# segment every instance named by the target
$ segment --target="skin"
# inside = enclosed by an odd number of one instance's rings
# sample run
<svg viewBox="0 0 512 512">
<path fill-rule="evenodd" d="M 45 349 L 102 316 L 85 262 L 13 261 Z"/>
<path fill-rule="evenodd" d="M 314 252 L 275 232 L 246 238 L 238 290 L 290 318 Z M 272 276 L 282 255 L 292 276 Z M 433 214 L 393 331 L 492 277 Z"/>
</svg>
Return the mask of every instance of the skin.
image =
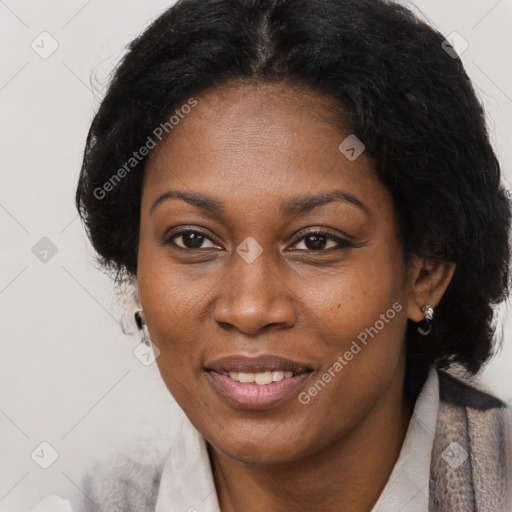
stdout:
<svg viewBox="0 0 512 512">
<path fill-rule="evenodd" d="M 399 455 L 411 414 L 402 398 L 405 363 L 405 332 L 407 320 L 420 321 L 425 317 L 420 308 L 426 300 L 435 308 L 453 276 L 454 265 L 433 263 L 414 256 L 405 264 L 391 195 L 375 176 L 373 160 L 365 153 L 350 162 L 337 147 L 351 132 L 332 122 L 333 103 L 309 89 L 281 84 L 245 84 L 209 91 L 196 97 L 198 104 L 150 154 L 143 185 L 137 277 L 140 301 L 152 341 L 161 350 L 157 363 L 167 388 L 209 445 L 211 463 L 222 512 L 268 510 L 369 511 L 380 495 Z M 305 391 L 347 351 L 360 332 L 371 326 L 397 302 L 402 308 L 307 405 L 295 396 L 265 411 L 243 410 L 230 405 L 213 387 L 204 364 L 226 356 L 271 354 L 306 363 L 314 369 L 300 391 Z M 340 189 L 365 205 L 364 209 L 346 201 L 334 201 L 293 216 L 280 217 L 279 204 L 291 197 Z M 223 216 L 202 210 L 179 198 L 162 201 L 150 212 L 155 199 L 171 189 L 208 195 L 225 203 Z M 263 252 L 250 264 L 235 251 L 248 235 L 258 242 Z M 310 239 L 321 227 L 339 238 L 354 241 L 353 248 L 327 238 L 322 246 Z M 168 240 L 180 227 L 199 230 L 206 235 L 202 244 L 185 235 Z"/>
</svg>

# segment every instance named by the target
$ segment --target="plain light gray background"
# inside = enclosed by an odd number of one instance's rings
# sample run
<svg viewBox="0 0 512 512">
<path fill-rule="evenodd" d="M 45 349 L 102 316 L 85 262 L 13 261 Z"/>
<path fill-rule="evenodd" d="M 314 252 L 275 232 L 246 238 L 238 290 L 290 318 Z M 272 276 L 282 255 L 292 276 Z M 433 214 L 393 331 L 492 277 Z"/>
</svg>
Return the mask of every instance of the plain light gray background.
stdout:
<svg viewBox="0 0 512 512">
<path fill-rule="evenodd" d="M 103 93 L 107 76 L 123 52 L 123 47 L 172 2 L 159 0 L 145 1 L 52 0 L 47 2 L 0 0 L 0 46 L 2 50 L 0 92 L 2 155 L 0 199 L 1 249 L 0 299 L 2 348 L 0 363 L 0 511 L 27 511 L 44 495 L 73 496 L 91 460 L 106 457 L 124 443 L 143 443 L 147 435 L 155 438 L 164 451 L 171 446 L 182 414 L 162 383 L 156 365 L 145 366 L 132 354 L 139 342 L 138 334 L 124 335 L 119 325 L 123 312 L 114 296 L 112 282 L 93 266 L 93 253 L 74 209 L 74 195 L 87 129 Z M 449 2 L 418 0 L 414 4 L 445 36 L 457 30 L 470 45 L 461 58 L 488 112 L 493 141 L 508 184 L 512 178 L 512 69 L 509 61 L 512 48 L 512 0 L 453 0 Z M 505 350 L 486 367 L 483 377 L 498 396 L 511 401 L 512 340 L 506 306 L 501 310 L 506 342 Z M 52 450 L 41 442 L 49 443 L 59 456 L 47 470 L 39 466 L 50 461 Z M 48 52 L 53 44 L 59 44 L 55 52 L 44 60 L 31 46 L 32 42 L 39 52 Z M 135 306 L 126 304 L 125 320 L 130 322 Z"/>
</svg>

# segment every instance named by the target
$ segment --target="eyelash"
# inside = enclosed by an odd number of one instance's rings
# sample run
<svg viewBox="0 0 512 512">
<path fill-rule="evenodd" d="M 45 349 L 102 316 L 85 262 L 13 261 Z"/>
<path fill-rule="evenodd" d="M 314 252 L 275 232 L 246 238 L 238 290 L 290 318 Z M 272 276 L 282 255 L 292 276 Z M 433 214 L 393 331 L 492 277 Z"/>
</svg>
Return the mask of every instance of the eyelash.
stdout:
<svg viewBox="0 0 512 512">
<path fill-rule="evenodd" d="M 336 236 L 326 231 L 320 230 L 312 230 L 307 232 L 299 233 L 299 235 L 303 234 L 293 245 L 297 244 L 305 238 L 314 235 L 319 235 L 324 237 L 337 243 L 339 247 L 332 247 L 328 249 L 309 250 L 305 249 L 300 250 L 300 252 L 321 252 L 328 253 L 339 250 L 356 247 L 355 244 L 347 239 Z M 162 245 L 173 245 L 177 248 L 187 251 L 200 251 L 205 249 L 197 248 L 196 249 L 183 247 L 176 245 L 173 240 L 187 234 L 193 233 L 202 235 L 210 241 L 216 244 L 216 242 L 209 237 L 206 233 L 196 229 L 186 229 L 173 233 L 169 236 L 167 236 L 162 240 Z"/>
</svg>

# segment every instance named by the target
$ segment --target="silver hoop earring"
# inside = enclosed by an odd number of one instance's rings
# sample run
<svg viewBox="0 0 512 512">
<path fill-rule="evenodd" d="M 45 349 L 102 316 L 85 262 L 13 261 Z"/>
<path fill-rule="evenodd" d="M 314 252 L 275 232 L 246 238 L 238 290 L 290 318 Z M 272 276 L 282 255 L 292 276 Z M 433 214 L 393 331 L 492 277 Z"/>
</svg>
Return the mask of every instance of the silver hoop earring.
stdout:
<svg viewBox="0 0 512 512">
<path fill-rule="evenodd" d="M 136 324 L 137 324 L 138 328 L 142 331 L 141 342 L 148 346 L 151 346 L 151 342 L 145 320 L 143 312 L 143 310 L 138 310 L 140 311 L 136 311 L 134 315 Z"/>
<path fill-rule="evenodd" d="M 430 333 L 432 328 L 432 321 L 434 314 L 434 310 L 432 306 L 426 301 L 425 301 L 424 305 L 419 309 L 425 314 L 425 318 L 423 322 L 425 326 L 418 325 L 417 329 L 420 334 L 427 337 Z"/>
</svg>

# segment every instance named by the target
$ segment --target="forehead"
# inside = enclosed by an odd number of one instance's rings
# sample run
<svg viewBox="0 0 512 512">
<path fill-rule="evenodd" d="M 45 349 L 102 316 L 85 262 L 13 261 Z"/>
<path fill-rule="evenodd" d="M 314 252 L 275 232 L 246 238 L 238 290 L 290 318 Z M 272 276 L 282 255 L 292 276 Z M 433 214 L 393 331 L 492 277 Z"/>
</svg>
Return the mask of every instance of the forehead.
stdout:
<svg viewBox="0 0 512 512">
<path fill-rule="evenodd" d="M 311 137 L 314 130 L 318 136 L 326 135 L 319 130 L 319 125 L 331 126 L 331 131 L 346 131 L 338 113 L 341 107 L 338 103 L 306 87 L 297 85 L 293 86 L 280 83 L 272 84 L 244 83 L 232 82 L 215 89 L 211 89 L 196 97 L 197 105 L 188 114 L 175 118 L 177 122 L 154 153 L 160 149 L 194 142 L 190 137 L 192 132 L 203 137 L 203 143 L 209 144 L 205 150 L 212 151 L 230 144 L 244 150 L 250 150 L 254 145 L 254 137 L 258 137 L 258 142 L 261 146 L 266 142 L 272 146 L 291 143 L 290 136 L 297 138 L 304 135 L 310 139 L 312 145 L 318 137 Z"/>
<path fill-rule="evenodd" d="M 343 123 L 339 114 L 341 107 L 335 101 L 305 87 L 276 84 L 237 84 L 209 91 L 196 97 L 197 104 L 188 114 L 180 116 L 180 120 L 150 154 L 146 167 L 144 194 L 152 196 L 166 188 L 178 188 L 210 193 L 217 196 L 229 195 L 236 191 L 238 199 L 250 201 L 259 190 L 268 198 L 344 186 L 354 194 L 371 195 L 387 194 L 375 175 L 373 160 L 363 152 L 356 160 L 349 160 L 338 148 L 351 133 Z"/>
</svg>

